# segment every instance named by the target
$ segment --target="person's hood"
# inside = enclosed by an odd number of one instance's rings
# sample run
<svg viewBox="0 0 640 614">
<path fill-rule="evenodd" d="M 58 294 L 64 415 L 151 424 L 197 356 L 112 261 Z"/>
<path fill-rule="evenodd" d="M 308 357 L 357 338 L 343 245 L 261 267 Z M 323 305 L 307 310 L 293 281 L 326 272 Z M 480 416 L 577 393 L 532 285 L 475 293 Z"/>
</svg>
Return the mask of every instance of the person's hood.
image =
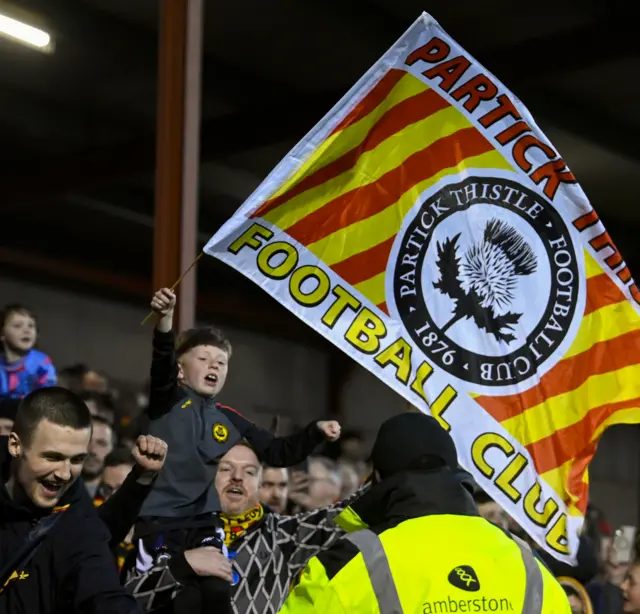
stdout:
<svg viewBox="0 0 640 614">
<path fill-rule="evenodd" d="M 402 472 L 376 483 L 337 517 L 334 521 L 348 533 L 368 527 L 389 528 L 409 519 L 433 515 L 449 515 L 478 516 L 478 510 L 471 494 L 461 481 L 459 476 L 447 467 L 436 471 L 426 472 Z"/>
<path fill-rule="evenodd" d="M 8 451 L 8 437 L 2 436 L 0 440 L 0 514 L 4 518 L 12 517 L 17 520 L 29 518 L 34 519 L 53 513 L 62 511 L 71 506 L 81 506 L 87 509 L 91 508 L 92 504 L 81 480 L 77 480 L 62 497 L 57 506 L 51 509 L 45 509 L 17 504 L 11 499 L 5 485 L 10 476 L 11 456 Z"/>
</svg>

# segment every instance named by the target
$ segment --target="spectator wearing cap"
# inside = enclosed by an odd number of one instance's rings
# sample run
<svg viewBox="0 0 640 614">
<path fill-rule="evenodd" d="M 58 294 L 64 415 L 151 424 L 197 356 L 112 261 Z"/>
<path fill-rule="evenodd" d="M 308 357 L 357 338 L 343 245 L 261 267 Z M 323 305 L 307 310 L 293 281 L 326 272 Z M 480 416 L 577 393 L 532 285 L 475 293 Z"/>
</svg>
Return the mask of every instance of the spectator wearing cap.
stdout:
<svg viewBox="0 0 640 614">
<path fill-rule="evenodd" d="M 281 614 L 318 613 L 420 612 L 427 614 L 438 612 L 509 611 L 549 614 L 567 614 L 571 612 L 565 593 L 560 585 L 524 542 L 512 540 L 509 535 L 480 516 L 471 495 L 459 478 L 456 451 L 452 438 L 433 418 L 420 413 L 405 413 L 389 419 L 380 427 L 372 452 L 373 472 L 372 487 L 335 519 L 349 533 L 328 549 L 310 560 L 284 606 Z"/>
</svg>

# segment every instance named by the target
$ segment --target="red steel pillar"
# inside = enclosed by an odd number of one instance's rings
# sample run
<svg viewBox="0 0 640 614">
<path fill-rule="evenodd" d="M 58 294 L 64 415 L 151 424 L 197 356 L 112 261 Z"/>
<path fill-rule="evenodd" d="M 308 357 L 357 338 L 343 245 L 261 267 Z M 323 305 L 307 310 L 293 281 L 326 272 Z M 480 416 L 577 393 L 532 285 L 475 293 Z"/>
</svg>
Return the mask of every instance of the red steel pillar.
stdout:
<svg viewBox="0 0 640 614">
<path fill-rule="evenodd" d="M 197 241 L 199 161 L 201 106 L 201 80 L 203 0 L 161 0 L 158 88 L 154 242 L 153 255 L 153 289 L 171 286 L 196 258 L 198 251 Z M 196 271 L 194 267 L 176 289 L 178 300 L 175 322 L 176 329 L 183 330 L 194 325 L 196 308 Z"/>
</svg>

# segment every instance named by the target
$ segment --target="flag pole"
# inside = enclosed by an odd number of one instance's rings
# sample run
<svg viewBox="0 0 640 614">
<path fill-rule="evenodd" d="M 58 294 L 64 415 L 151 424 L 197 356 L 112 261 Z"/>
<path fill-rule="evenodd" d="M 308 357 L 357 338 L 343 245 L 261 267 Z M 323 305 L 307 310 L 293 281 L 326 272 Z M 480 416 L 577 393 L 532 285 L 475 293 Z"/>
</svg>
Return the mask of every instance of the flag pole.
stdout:
<svg viewBox="0 0 640 614">
<path fill-rule="evenodd" d="M 175 290 L 180 283 L 193 268 L 204 254 L 204 251 L 201 251 L 200 253 L 174 283 L 170 288 L 171 291 Z M 149 321 L 149 319 L 153 316 L 154 312 L 152 310 L 143 320 L 140 325 L 143 326 Z"/>
</svg>

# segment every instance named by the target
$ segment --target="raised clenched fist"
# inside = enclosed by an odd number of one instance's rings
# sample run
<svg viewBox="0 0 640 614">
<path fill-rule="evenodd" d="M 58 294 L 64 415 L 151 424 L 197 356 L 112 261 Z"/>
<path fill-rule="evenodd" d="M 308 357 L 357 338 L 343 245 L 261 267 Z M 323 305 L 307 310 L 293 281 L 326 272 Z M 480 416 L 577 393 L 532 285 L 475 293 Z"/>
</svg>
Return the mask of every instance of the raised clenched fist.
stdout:
<svg viewBox="0 0 640 614">
<path fill-rule="evenodd" d="M 142 435 L 138 437 L 132 450 L 132 454 L 137 464 L 144 474 L 157 474 L 162 468 L 166 458 L 168 447 L 166 442 L 158 438 L 148 435 Z"/>
<path fill-rule="evenodd" d="M 174 292 L 167 288 L 162 288 L 155 293 L 151 301 L 151 307 L 153 311 L 163 316 L 171 315 L 172 314 L 176 304 L 176 296 Z"/>
<path fill-rule="evenodd" d="M 317 424 L 318 429 L 322 432 L 327 439 L 332 442 L 336 441 L 340 438 L 341 428 L 339 422 L 332 420 L 330 421 L 318 421 Z"/>
</svg>

